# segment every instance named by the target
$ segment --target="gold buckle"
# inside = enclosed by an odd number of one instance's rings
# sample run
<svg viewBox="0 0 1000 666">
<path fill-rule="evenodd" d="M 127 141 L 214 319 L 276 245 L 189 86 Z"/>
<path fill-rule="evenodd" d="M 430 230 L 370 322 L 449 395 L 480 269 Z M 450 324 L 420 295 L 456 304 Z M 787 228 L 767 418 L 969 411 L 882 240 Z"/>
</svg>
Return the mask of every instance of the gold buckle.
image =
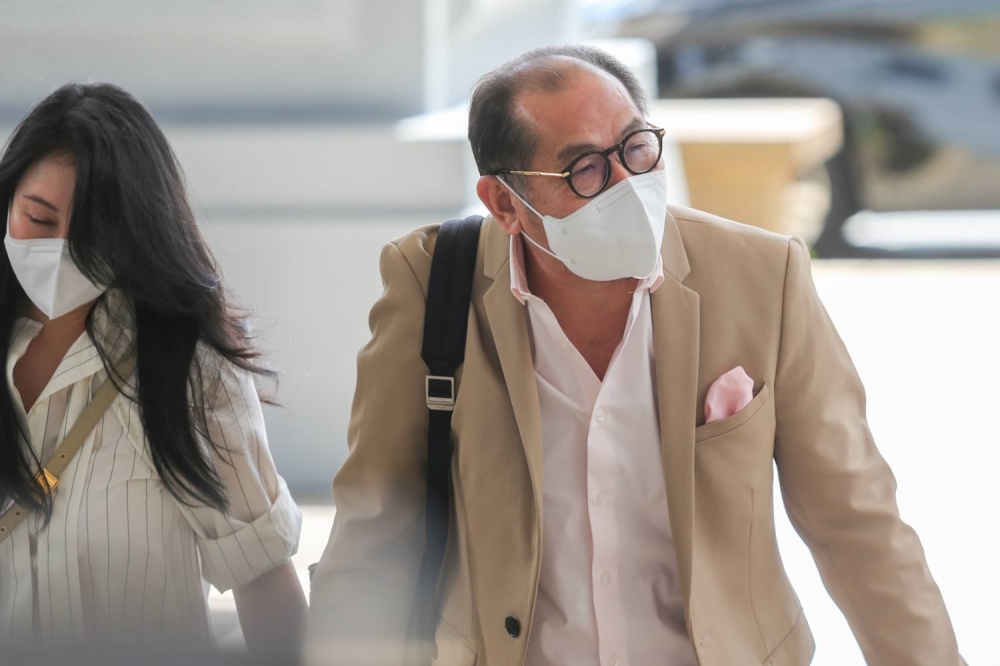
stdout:
<svg viewBox="0 0 1000 666">
<path fill-rule="evenodd" d="M 45 495 L 51 495 L 55 490 L 59 484 L 59 478 L 44 468 L 36 475 L 36 480 Z"/>
</svg>

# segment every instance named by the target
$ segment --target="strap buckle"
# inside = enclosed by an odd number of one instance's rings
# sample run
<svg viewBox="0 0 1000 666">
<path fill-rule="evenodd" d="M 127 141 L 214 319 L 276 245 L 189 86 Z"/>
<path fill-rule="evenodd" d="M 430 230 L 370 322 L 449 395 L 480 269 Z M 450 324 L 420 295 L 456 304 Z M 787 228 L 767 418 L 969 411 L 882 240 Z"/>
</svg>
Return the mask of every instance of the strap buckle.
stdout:
<svg viewBox="0 0 1000 666">
<path fill-rule="evenodd" d="M 425 379 L 425 390 L 426 402 L 429 409 L 435 411 L 454 411 L 455 403 L 455 382 L 454 377 L 427 375 Z"/>
<path fill-rule="evenodd" d="M 45 496 L 51 495 L 55 490 L 59 484 L 59 478 L 53 474 L 46 468 L 42 468 L 35 477 L 37 482 Z"/>
</svg>

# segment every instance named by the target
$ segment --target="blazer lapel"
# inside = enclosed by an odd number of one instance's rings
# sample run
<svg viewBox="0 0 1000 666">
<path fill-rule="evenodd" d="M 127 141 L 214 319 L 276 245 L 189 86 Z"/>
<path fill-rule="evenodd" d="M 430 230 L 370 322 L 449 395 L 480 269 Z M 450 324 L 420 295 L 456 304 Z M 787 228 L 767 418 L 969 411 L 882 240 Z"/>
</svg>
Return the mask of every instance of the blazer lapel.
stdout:
<svg viewBox="0 0 1000 666">
<path fill-rule="evenodd" d="M 484 296 L 484 304 L 504 376 L 525 454 L 531 479 L 539 526 L 541 525 L 543 464 L 540 405 L 535 378 L 525 308 L 511 293 L 509 257 L 509 237 L 495 222 L 485 227 L 489 234 L 486 241 L 484 271 L 494 282 Z"/>
<path fill-rule="evenodd" d="M 670 520 L 674 539 L 685 606 L 690 607 L 692 573 L 694 512 L 694 452 L 698 386 L 700 315 L 699 295 L 682 284 L 690 269 L 675 221 L 668 212 L 663 248 L 664 269 L 667 274 L 665 281 L 651 295 L 655 361 L 659 410 L 662 454 Z"/>
</svg>

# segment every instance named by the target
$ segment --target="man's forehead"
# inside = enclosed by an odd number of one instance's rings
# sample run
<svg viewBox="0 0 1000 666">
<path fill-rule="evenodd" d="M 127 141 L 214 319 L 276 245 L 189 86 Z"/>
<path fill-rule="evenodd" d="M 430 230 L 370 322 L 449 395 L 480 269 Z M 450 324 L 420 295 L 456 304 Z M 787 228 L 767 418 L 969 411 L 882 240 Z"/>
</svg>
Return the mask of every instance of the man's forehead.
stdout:
<svg viewBox="0 0 1000 666">
<path fill-rule="evenodd" d="M 522 113 L 539 124 L 554 120 L 563 121 L 574 118 L 585 118 L 588 112 L 607 111 L 609 107 L 626 107 L 636 114 L 640 113 L 634 101 L 621 81 L 609 73 L 595 68 L 586 63 L 568 64 L 562 63 L 556 68 L 547 68 L 537 76 L 546 82 L 535 86 L 530 85 L 517 96 L 515 103 Z"/>
<path fill-rule="evenodd" d="M 615 142 L 623 132 L 642 122 L 642 115 L 623 84 L 610 74 L 579 68 L 564 76 L 565 85 L 555 90 L 530 90 L 522 93 L 517 101 L 517 112 L 535 138 L 535 156 L 554 158 L 568 146 L 585 145 L 602 148 Z"/>
</svg>

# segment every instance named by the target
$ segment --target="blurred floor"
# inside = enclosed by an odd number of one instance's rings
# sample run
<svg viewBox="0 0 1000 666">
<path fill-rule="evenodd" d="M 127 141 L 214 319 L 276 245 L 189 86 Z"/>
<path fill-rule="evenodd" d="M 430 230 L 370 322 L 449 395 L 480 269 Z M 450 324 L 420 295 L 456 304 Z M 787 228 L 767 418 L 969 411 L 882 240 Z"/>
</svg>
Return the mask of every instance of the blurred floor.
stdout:
<svg viewBox="0 0 1000 666">
<path fill-rule="evenodd" d="M 900 511 L 921 537 L 931 569 L 945 597 L 966 659 L 977 666 L 1000 666 L 1000 648 L 993 638 L 997 604 L 1000 599 L 1000 541 L 996 527 L 1000 496 L 997 472 L 1000 467 L 1000 437 L 991 424 L 1000 402 L 1000 262 L 817 262 L 814 271 L 818 289 L 854 358 L 868 391 L 869 421 L 877 443 L 897 476 Z M 814 666 L 858 666 L 865 664 L 847 625 L 823 588 L 807 550 L 789 525 L 781 507 L 777 508 L 778 537 L 790 577 L 801 598 L 818 643 Z M 308 564 L 316 561 L 325 546 L 334 512 L 329 504 L 309 503 L 305 505 L 303 538 L 295 563 L 305 587 Z M 232 646 L 242 641 L 231 596 L 213 593 L 210 601 L 222 643 Z"/>
</svg>

